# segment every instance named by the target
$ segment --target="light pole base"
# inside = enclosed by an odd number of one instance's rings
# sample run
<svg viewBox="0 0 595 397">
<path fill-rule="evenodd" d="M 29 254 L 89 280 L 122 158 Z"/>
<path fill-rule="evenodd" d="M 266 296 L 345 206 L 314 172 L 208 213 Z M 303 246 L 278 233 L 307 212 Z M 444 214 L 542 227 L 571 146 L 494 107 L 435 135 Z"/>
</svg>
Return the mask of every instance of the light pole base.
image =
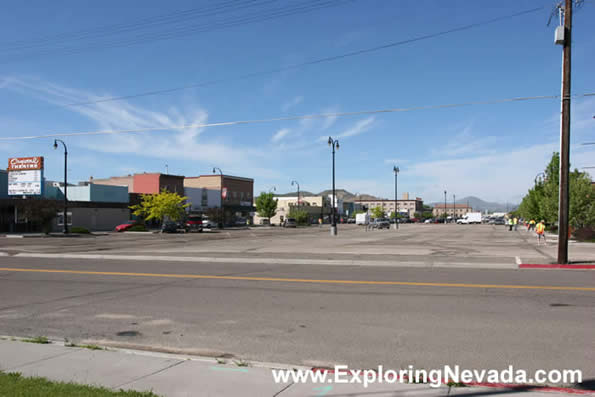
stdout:
<svg viewBox="0 0 595 397">
<path fill-rule="evenodd" d="M 336 236 L 337 234 L 337 227 L 335 226 L 331 226 L 330 231 L 331 236 Z"/>
<path fill-rule="evenodd" d="M 394 226 L 393 224 L 393 229 L 396 230 L 400 229 L 399 228 L 398 225 L 399 224 L 395 222 Z"/>
</svg>

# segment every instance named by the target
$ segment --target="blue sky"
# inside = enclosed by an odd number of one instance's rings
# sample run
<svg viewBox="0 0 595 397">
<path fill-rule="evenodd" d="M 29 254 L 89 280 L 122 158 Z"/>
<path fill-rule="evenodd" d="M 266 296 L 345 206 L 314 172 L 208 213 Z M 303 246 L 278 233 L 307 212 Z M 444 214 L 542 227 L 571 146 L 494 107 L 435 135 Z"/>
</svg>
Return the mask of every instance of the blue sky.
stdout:
<svg viewBox="0 0 595 397">
<path fill-rule="evenodd" d="M 421 106 L 516 97 L 560 94 L 561 48 L 552 42 L 557 19 L 545 26 L 555 2 L 537 0 L 488 2 L 423 0 L 356 0 L 304 14 L 120 48 L 84 49 L 100 43 L 129 41 L 139 33 L 127 32 L 101 39 L 72 41 L 72 33 L 107 25 L 126 24 L 180 10 L 224 4 L 224 1 L 66 1 L 59 2 L 5 0 L 0 21 L 0 137 L 34 135 L 63 132 L 176 126 L 183 124 L 269 118 L 304 114 Z M 338 137 L 341 147 L 337 155 L 337 187 L 393 198 L 393 164 L 400 166 L 399 191 L 422 197 L 426 202 L 442 200 L 444 190 L 461 198 L 470 194 L 492 201 L 518 202 L 559 144 L 559 100 L 538 101 L 311 120 L 279 122 L 107 136 L 68 137 L 71 181 L 129 173 L 165 171 L 189 176 L 209 173 L 214 165 L 229 174 L 255 178 L 256 192 L 276 186 L 278 192 L 292 191 L 291 180 L 299 180 L 302 189 L 316 192 L 331 186 L 330 150 L 322 137 Z M 65 104 L 179 86 L 277 68 L 454 28 L 541 6 L 544 10 L 471 29 L 363 55 L 288 71 L 160 95 L 74 107 Z M 587 1 L 574 15 L 572 94 L 595 92 L 595 3 Z M 595 142 L 595 97 L 574 99 L 571 162 L 576 167 L 595 166 L 595 146 L 580 146 L 584 142 Z M 63 154 L 52 149 L 53 139 L 22 141 L 0 141 L 0 157 L 45 155 L 47 178 L 61 179 Z M 193 20 L 196 24 L 216 23 L 217 19 L 304 1 L 269 2 L 224 16 L 214 16 Z M 84 48 L 79 53 L 67 54 L 60 48 Z M 153 27 L 142 34 L 159 33 L 167 27 Z M 17 50 L 9 49 L 34 43 L 45 45 Z"/>
</svg>

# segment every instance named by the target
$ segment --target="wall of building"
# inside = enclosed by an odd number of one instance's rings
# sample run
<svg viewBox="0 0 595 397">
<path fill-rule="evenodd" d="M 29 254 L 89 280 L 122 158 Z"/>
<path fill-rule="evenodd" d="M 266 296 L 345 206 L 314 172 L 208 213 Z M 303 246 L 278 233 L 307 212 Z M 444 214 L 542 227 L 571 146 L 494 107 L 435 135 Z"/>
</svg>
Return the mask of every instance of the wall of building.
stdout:
<svg viewBox="0 0 595 397">
<path fill-rule="evenodd" d="M 184 191 L 184 177 L 182 176 L 166 174 L 159 174 L 159 182 L 158 193 L 164 189 L 170 192 L 178 193 L 178 194 L 182 195 Z"/>
<path fill-rule="evenodd" d="M 0 170 L 0 198 L 5 198 L 9 197 L 8 194 L 8 176 L 7 171 L 3 170 Z"/>
<path fill-rule="evenodd" d="M 465 204 L 457 204 L 453 206 L 453 204 L 446 204 L 446 215 L 452 217 L 454 213 L 454 215 L 458 218 L 462 217 L 469 212 L 473 212 L 473 209 Z M 432 211 L 433 217 L 439 217 L 443 216 L 445 212 L 445 208 L 444 204 L 440 205 L 435 205 Z"/>
<path fill-rule="evenodd" d="M 124 223 L 130 219 L 130 210 L 127 208 L 102 208 L 80 207 L 68 208 L 68 211 L 72 213 L 72 226 L 77 227 L 83 227 L 91 231 L 109 231 L 114 230 L 115 226 Z M 63 227 L 62 225 L 58 225 L 58 218 L 53 219 L 52 230 L 56 232 L 62 231 Z"/>
<path fill-rule="evenodd" d="M 376 207 L 381 207 L 385 212 L 388 217 L 392 211 L 393 213 L 397 207 L 399 213 L 408 215 L 411 219 L 414 217 L 416 212 L 423 212 L 423 201 L 417 197 L 416 200 L 397 200 L 397 206 L 394 200 L 357 200 L 356 203 L 367 207 L 369 213 Z"/>
<path fill-rule="evenodd" d="M 184 187 L 203 188 L 208 189 L 209 195 L 209 207 L 211 207 L 211 192 L 217 192 L 218 196 L 222 186 L 226 188 L 227 194 L 224 203 L 224 207 L 252 207 L 254 198 L 253 195 L 253 180 L 249 178 L 236 177 L 232 176 L 224 175 L 222 185 L 222 176 L 215 174 L 213 175 L 202 175 L 198 177 L 188 177 L 184 179 Z M 220 202 L 215 206 L 219 207 L 221 200 L 215 200 Z"/>
<path fill-rule="evenodd" d="M 133 181 L 132 192 L 136 193 L 149 194 L 158 194 L 160 190 L 160 173 L 146 173 L 144 174 L 135 174 L 133 177 Z"/>
<path fill-rule="evenodd" d="M 128 176 L 116 177 L 105 178 L 103 179 L 99 178 L 99 179 L 91 177 L 89 181 L 94 184 L 101 185 L 120 186 L 124 186 L 128 187 L 128 192 L 133 192 L 133 175 L 126 175 Z"/>
</svg>

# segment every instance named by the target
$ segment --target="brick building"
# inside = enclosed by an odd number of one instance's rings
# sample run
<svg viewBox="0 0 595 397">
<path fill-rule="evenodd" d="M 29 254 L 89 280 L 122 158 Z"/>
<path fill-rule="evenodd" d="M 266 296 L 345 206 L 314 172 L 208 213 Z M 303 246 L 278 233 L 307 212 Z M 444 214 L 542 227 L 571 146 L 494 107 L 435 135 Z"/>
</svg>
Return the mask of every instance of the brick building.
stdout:
<svg viewBox="0 0 595 397">
<path fill-rule="evenodd" d="M 473 211 L 472 207 L 471 207 L 466 204 L 460 204 L 446 203 L 446 212 L 447 216 L 452 217 L 454 213 L 456 218 L 461 218 L 469 212 Z M 435 205 L 432 211 L 433 217 L 438 218 L 444 216 L 445 210 L 445 203 Z"/>
</svg>

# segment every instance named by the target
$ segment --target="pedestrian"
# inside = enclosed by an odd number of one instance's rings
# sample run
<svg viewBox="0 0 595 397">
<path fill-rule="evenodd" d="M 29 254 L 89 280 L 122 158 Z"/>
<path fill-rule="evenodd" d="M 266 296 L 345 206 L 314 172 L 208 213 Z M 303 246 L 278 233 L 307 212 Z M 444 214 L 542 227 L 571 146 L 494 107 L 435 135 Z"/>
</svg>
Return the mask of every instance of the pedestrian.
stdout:
<svg viewBox="0 0 595 397">
<path fill-rule="evenodd" d="M 319 217 L 318 221 L 319 225 L 319 227 L 322 227 L 323 222 L 322 217 Z"/>
<path fill-rule="evenodd" d="M 536 232 L 538 240 L 538 244 L 539 246 L 541 242 L 541 238 L 543 237 L 544 243 L 544 245 L 548 245 L 547 244 L 545 233 L 545 227 L 544 220 L 541 220 L 536 226 Z"/>
<path fill-rule="evenodd" d="M 512 231 L 513 229 L 513 220 L 514 219 L 510 218 L 509 217 L 508 222 L 509 231 Z"/>
<path fill-rule="evenodd" d="M 519 218 L 515 217 L 513 219 L 514 230 L 517 231 L 518 227 L 518 219 Z"/>
<path fill-rule="evenodd" d="M 532 218 L 529 222 L 529 225 L 528 230 L 530 231 L 535 230 L 536 221 L 533 219 Z"/>
</svg>

